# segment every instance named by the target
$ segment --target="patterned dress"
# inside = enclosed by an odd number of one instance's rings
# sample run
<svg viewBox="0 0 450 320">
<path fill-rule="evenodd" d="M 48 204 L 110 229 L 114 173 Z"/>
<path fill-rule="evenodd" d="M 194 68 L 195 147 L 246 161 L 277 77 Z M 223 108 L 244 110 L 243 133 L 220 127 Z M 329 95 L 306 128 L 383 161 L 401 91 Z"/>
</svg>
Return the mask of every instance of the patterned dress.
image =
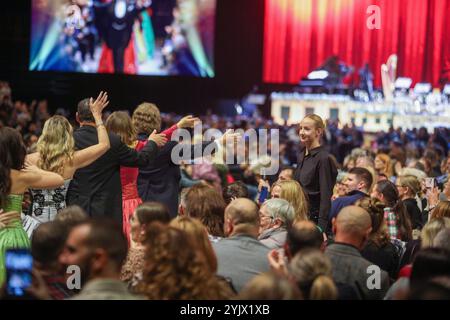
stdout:
<svg viewBox="0 0 450 320">
<path fill-rule="evenodd" d="M 5 264 L 5 254 L 6 250 L 11 249 L 16 249 L 29 248 L 30 244 L 29 240 L 26 233 L 23 228 L 20 220 L 16 220 L 18 221 L 13 221 L 3 228 L 0 228 L 0 286 L 1 288 L 5 280 L 6 275 Z M 7 198 L 7 205 L 3 208 L 4 212 L 8 212 L 15 211 L 20 213 L 22 210 L 22 205 L 23 195 L 9 195 Z"/>
<path fill-rule="evenodd" d="M 65 200 L 67 191 L 71 180 L 67 179 L 62 186 L 54 189 L 31 189 L 32 199 L 33 199 L 31 216 L 25 216 L 23 220 L 24 229 L 25 229 L 30 238 L 34 230 L 42 223 L 54 220 L 58 212 L 66 207 L 66 203 Z"/>
</svg>

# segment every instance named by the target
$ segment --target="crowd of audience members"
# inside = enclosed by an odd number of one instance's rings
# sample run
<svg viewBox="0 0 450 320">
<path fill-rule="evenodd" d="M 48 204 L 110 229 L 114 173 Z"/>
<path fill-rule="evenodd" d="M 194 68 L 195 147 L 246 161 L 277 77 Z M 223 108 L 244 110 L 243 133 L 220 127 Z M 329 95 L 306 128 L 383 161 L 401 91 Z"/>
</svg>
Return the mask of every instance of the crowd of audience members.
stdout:
<svg viewBox="0 0 450 320">
<path fill-rule="evenodd" d="M 357 300 L 380 299 L 450 299 L 450 128 L 439 128 L 430 133 L 424 128 L 411 130 L 393 129 L 373 135 L 363 133 L 361 129 L 328 121 L 323 143 L 334 157 L 339 172 L 333 193 L 328 230 L 321 230 L 308 218 L 308 197 L 294 177 L 300 143 L 296 126 L 279 126 L 266 119 L 226 118 L 210 114 L 199 117 L 204 128 L 280 129 L 280 171 L 272 176 L 261 175 L 261 163 L 256 161 L 235 165 L 225 165 L 222 159 L 212 159 L 198 165 L 187 160 L 178 166 L 171 165 L 172 170 L 179 171 L 178 206 L 174 215 L 170 205 L 155 201 L 140 201 L 129 218 L 129 230 L 105 218 L 94 217 L 89 211 L 68 203 L 48 222 L 39 223 L 30 235 L 31 251 L 34 260 L 33 285 L 28 292 L 31 299 L 226 299 Z M 57 114 L 68 118 L 73 127 L 77 127 L 74 117 L 62 108 L 51 114 L 45 101 L 13 102 L 8 84 L 0 82 L 0 128 L 10 127 L 19 131 L 29 155 L 38 151 L 44 124 Z M 181 117 L 173 114 L 161 114 L 158 131 L 176 126 L 193 127 Z M 77 265 L 81 270 L 81 288 L 69 289 L 67 266 Z M 34 202 L 30 193 L 25 192 L 22 207 L 22 220 L 26 221 Z M 10 216 L 4 212 L 0 214 L 0 231 L 8 227 Z M 160 148 L 167 142 L 147 132 L 147 138 Z M 95 118 L 100 144 L 102 122 Z M 261 201 L 261 188 L 268 188 L 269 196 Z M 368 279 L 374 272 L 378 275 L 370 286 Z M 93 114 L 98 100 L 90 105 Z M 135 149 L 136 142 L 125 143 Z M 107 123 L 108 113 L 103 112 L 103 118 Z M 97 109 L 103 111 L 105 103 Z"/>
</svg>

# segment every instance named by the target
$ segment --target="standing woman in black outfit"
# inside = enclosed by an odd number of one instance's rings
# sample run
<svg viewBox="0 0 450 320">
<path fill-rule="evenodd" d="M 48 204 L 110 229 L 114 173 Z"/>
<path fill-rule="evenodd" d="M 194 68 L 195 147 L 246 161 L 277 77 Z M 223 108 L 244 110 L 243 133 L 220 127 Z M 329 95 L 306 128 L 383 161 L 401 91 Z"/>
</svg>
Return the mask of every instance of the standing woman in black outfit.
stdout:
<svg viewBox="0 0 450 320">
<path fill-rule="evenodd" d="M 301 185 L 308 196 L 309 200 L 309 218 L 318 225 L 323 232 L 326 232 L 328 223 L 328 215 L 330 210 L 333 191 L 337 176 L 337 169 L 335 164 L 330 155 L 321 144 L 321 139 L 324 133 L 325 127 L 324 122 L 320 116 L 313 114 L 305 117 L 300 123 L 299 132 L 300 139 L 304 146 L 300 153 L 299 160 L 294 177 Z"/>
</svg>

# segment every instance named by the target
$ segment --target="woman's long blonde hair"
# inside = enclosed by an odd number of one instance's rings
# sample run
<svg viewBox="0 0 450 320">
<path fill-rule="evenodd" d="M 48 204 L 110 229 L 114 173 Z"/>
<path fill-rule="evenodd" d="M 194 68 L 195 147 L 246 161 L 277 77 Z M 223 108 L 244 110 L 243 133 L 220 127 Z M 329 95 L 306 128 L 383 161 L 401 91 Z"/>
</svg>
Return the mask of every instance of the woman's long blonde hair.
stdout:
<svg viewBox="0 0 450 320">
<path fill-rule="evenodd" d="M 50 118 L 45 122 L 42 134 L 37 143 L 37 150 L 39 153 L 40 157 L 38 161 L 38 167 L 42 169 L 60 174 L 64 173 L 64 167 L 67 163 L 72 164 L 74 153 L 74 147 L 73 130 L 71 125 L 67 119 L 61 116 L 57 115 Z"/>
<path fill-rule="evenodd" d="M 308 220 L 308 201 L 302 187 L 297 181 L 293 180 L 288 180 L 286 181 L 281 181 L 277 182 L 274 186 L 279 186 L 281 190 L 280 198 L 288 201 L 293 207 L 295 211 L 295 222 L 299 221 Z"/>
</svg>

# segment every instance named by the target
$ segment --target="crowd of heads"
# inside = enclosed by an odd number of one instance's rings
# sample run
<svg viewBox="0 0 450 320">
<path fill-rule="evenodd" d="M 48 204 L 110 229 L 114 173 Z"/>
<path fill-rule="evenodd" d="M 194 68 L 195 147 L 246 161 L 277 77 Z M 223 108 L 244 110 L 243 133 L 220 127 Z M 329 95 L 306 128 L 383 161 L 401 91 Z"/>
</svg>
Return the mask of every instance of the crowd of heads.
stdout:
<svg viewBox="0 0 450 320">
<path fill-rule="evenodd" d="M 275 128 L 280 130 L 280 169 L 277 175 L 264 177 L 247 162 L 234 167 L 211 161 L 208 173 L 214 172 L 215 176 L 192 174 L 200 171 L 196 164 L 184 164 L 181 169 L 197 183 L 181 190 L 178 217 L 171 219 L 167 206 L 157 202 L 144 202 L 135 211 L 131 219 L 131 248 L 122 230 L 110 221 L 91 219 L 87 213 L 77 207 L 69 207 L 59 212 L 55 220 L 41 225 L 33 233 L 31 250 L 36 268 L 44 277 L 65 276 L 67 267 L 76 265 L 81 269 L 81 284 L 104 278 L 119 279 L 133 249 L 139 248 L 142 256 L 138 267 L 132 266 L 133 276 L 125 280 L 129 291 L 138 297 L 150 299 L 304 299 L 319 300 L 351 297 L 365 298 L 340 279 L 336 265 L 336 253 L 326 251 L 331 244 L 344 244 L 361 252 L 363 257 L 376 266 L 379 258 L 388 252 L 393 262 L 387 271 L 390 290 L 393 298 L 450 298 L 450 185 L 449 128 L 442 128 L 430 133 L 425 129 L 410 130 L 394 129 L 373 135 L 363 134 L 359 128 L 339 124 L 334 121 L 323 122 L 318 116 L 309 116 L 300 129 L 295 126 L 279 126 L 265 119 L 230 118 L 207 115 L 201 117 L 204 128 Z M 62 115 L 50 116 L 46 102 L 14 102 L 8 94 L 0 103 L 0 205 L 4 204 L 9 186 L 2 177 L 10 172 L 1 169 L 4 164 L 13 169 L 22 170 L 26 153 L 38 150 L 43 156 L 39 164 L 41 168 L 55 172 L 62 172 L 61 153 L 70 159 L 74 153 L 73 129 L 70 121 Z M 320 137 L 340 169 L 332 200 L 337 201 L 355 193 L 363 194 L 358 200 L 342 208 L 330 222 L 331 230 L 320 230 L 309 218 L 309 199 L 303 187 L 294 179 L 295 167 L 301 146 L 311 136 Z M 108 131 L 116 133 L 125 144 L 131 145 L 139 134 L 159 131 L 175 123 L 180 118 L 172 114 L 162 114 L 154 104 L 142 103 L 131 114 L 123 111 L 112 112 L 105 121 Z M 223 261 L 220 244 L 227 240 L 240 239 L 242 246 L 257 244 L 242 240 L 243 236 L 262 244 L 253 253 L 265 252 L 262 260 L 266 267 L 258 269 L 250 279 L 236 289 L 237 280 L 221 271 L 227 268 L 246 267 L 232 261 Z M 77 122 L 94 122 L 88 100 L 80 101 L 77 111 Z M 66 298 L 74 295 L 78 290 L 63 289 L 52 298 Z M 396 286 L 402 277 L 408 279 L 408 289 L 403 296 Z M 264 185 L 269 191 L 269 199 L 259 203 L 259 194 Z M 253 255 L 250 249 L 247 257 L 235 257 L 252 265 Z M 58 139 L 62 148 L 51 149 L 52 139 Z M 7 147 L 3 140 L 13 141 Z M 416 207 L 420 215 L 414 217 Z M 0 82 L 0 89 L 7 85 Z"/>
</svg>

